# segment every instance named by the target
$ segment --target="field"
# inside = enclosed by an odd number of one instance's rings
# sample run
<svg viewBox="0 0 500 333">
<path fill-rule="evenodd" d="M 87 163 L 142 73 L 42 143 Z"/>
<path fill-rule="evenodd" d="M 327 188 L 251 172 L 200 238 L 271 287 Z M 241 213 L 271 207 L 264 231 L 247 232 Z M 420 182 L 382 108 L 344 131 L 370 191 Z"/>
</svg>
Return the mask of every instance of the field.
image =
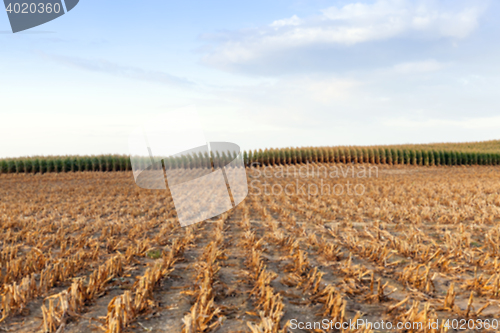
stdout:
<svg viewBox="0 0 500 333">
<path fill-rule="evenodd" d="M 500 312 L 500 168 L 496 166 L 430 166 L 408 165 L 318 163 L 248 168 L 249 196 L 234 209 L 215 218 L 183 228 L 179 227 L 169 192 L 139 189 L 135 184 L 131 172 L 96 172 L 0 174 L 0 213 L 1 315 L 0 332 L 233 332 L 330 331 L 324 328 L 292 329 L 300 322 L 320 322 L 325 319 L 340 323 L 363 318 L 368 322 L 410 323 L 414 328 L 397 330 L 411 332 L 454 331 L 444 325 L 469 328 L 488 323 L 489 331 L 498 331 Z M 338 332 L 390 331 L 366 326 L 330 330 Z"/>
</svg>

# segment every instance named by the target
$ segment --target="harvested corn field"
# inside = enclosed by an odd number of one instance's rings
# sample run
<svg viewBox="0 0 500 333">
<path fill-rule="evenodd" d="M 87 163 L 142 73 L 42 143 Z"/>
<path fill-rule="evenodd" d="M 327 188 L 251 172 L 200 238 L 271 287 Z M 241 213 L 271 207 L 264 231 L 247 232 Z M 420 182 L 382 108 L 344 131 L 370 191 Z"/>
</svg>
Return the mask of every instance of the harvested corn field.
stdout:
<svg viewBox="0 0 500 333">
<path fill-rule="evenodd" d="M 139 189 L 135 184 L 131 172 L 97 172 L 0 175 L 1 313 L 0 330 L 10 332 L 193 332 L 367 332 L 372 331 L 442 332 L 462 328 L 470 330 L 498 331 L 500 315 L 500 168 L 493 166 L 427 166 L 312 163 L 290 167 L 280 165 L 247 169 L 249 196 L 235 208 L 215 218 L 183 228 L 179 224 L 169 192 Z M 322 323 L 357 321 L 366 323 L 355 327 L 307 327 L 307 323 Z M 373 323 L 382 321 L 394 323 L 392 329 L 377 328 Z M 396 328 L 397 323 L 411 323 L 412 328 Z"/>
</svg>

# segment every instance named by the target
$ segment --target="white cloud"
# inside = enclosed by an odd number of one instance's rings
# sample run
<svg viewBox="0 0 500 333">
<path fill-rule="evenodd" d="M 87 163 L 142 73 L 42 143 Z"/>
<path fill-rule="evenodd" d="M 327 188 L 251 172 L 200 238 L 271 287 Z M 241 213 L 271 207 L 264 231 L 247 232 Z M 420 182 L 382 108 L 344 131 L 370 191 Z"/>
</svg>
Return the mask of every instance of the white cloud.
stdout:
<svg viewBox="0 0 500 333">
<path fill-rule="evenodd" d="M 313 46 L 343 45 L 348 46 L 373 41 L 379 41 L 402 37 L 406 38 L 435 39 L 447 38 L 452 39 L 461 39 L 470 35 L 477 27 L 479 18 L 485 8 L 483 1 L 467 2 L 460 1 L 452 8 L 446 7 L 437 0 L 379 0 L 371 4 L 355 3 L 346 5 L 342 7 L 330 7 L 323 10 L 321 15 L 302 19 L 295 15 L 287 19 L 277 20 L 268 26 L 244 32 L 235 32 L 224 42 L 215 47 L 212 53 L 207 55 L 203 60 L 207 63 L 221 67 L 233 64 L 242 64 L 253 61 L 282 52 L 306 48 Z"/>
<path fill-rule="evenodd" d="M 445 67 L 445 64 L 439 62 L 432 59 L 430 60 L 414 62 L 406 62 L 398 64 L 393 67 L 394 72 L 398 74 L 408 74 L 419 73 L 434 72 L 440 70 Z"/>
<path fill-rule="evenodd" d="M 296 26 L 300 25 L 303 21 L 295 15 L 288 19 L 276 20 L 269 26 L 277 28 L 287 26 Z"/>
<path fill-rule="evenodd" d="M 440 8 L 437 1 L 420 1 L 414 2 L 407 0 L 380 0 L 372 4 L 353 3 L 340 8 L 333 6 L 322 11 L 325 18 L 332 21 L 343 21 L 351 27 L 364 30 L 367 36 L 373 39 L 393 37 L 409 31 L 429 32 L 435 34 L 435 37 L 446 37 L 463 38 L 467 36 L 476 28 L 478 18 L 482 11 L 482 7 L 468 7 L 453 11 Z"/>
</svg>

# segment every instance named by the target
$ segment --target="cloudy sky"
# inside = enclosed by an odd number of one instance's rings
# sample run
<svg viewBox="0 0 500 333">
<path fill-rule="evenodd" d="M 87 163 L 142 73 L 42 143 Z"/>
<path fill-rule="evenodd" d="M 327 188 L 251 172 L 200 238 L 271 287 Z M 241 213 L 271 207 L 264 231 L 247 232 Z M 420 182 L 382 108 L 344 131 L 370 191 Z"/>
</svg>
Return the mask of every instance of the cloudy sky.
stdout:
<svg viewBox="0 0 500 333">
<path fill-rule="evenodd" d="M 134 128 L 152 117 L 189 105 L 196 105 L 208 141 L 233 141 L 245 149 L 294 146 L 358 145 L 490 140 L 500 138 L 500 20 L 500 3 L 496 1 L 470 0 L 412 0 L 330 1 L 323 0 L 181 1 L 82 0 L 76 8 L 58 19 L 28 31 L 12 35 L 6 13 L 0 15 L 0 157 L 34 155 L 128 153 L 127 137 Z"/>
</svg>

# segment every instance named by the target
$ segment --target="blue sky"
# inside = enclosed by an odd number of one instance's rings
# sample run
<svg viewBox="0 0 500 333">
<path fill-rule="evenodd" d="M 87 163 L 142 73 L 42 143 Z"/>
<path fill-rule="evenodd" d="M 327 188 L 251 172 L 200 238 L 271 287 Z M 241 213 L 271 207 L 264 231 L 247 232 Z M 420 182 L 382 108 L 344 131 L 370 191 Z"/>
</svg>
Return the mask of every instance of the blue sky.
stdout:
<svg viewBox="0 0 500 333">
<path fill-rule="evenodd" d="M 7 14 L 0 14 L 0 157 L 60 154 L 128 153 L 127 137 L 134 127 L 151 117 L 189 105 L 197 106 L 208 141 L 232 141 L 245 149 L 270 147 L 476 141 L 500 138 L 500 46 L 498 42 L 500 2 L 459 0 L 293 1 L 278 0 L 256 1 L 113 1 L 82 0 L 75 9 L 58 19 L 25 32 L 11 34 Z"/>
</svg>

